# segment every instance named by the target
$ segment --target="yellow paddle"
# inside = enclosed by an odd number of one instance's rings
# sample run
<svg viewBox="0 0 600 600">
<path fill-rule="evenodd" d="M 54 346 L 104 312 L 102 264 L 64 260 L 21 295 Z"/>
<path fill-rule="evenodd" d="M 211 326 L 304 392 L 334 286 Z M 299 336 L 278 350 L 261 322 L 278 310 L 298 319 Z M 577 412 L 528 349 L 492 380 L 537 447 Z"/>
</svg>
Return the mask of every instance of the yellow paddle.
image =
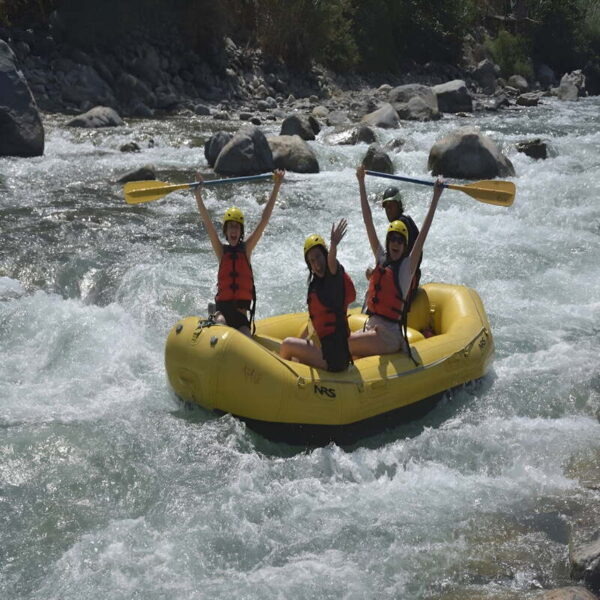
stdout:
<svg viewBox="0 0 600 600">
<path fill-rule="evenodd" d="M 181 184 L 170 184 L 163 182 L 154 180 L 129 182 L 124 185 L 124 189 L 125 201 L 129 204 L 136 204 L 150 202 L 157 200 L 172 192 L 179 190 L 192 189 L 200 185 L 204 186 L 255 180 L 267 179 L 272 177 L 272 172 L 258 175 L 245 176 L 196 182 Z"/>
<path fill-rule="evenodd" d="M 486 180 L 464 185 L 445 183 L 444 187 L 464 192 L 479 201 L 484 203 L 507 207 L 512 205 L 516 194 L 516 187 L 513 182 L 494 180 Z M 366 174 L 379 177 L 392 179 L 425 185 L 434 186 L 434 182 L 374 171 L 366 170 Z"/>
</svg>

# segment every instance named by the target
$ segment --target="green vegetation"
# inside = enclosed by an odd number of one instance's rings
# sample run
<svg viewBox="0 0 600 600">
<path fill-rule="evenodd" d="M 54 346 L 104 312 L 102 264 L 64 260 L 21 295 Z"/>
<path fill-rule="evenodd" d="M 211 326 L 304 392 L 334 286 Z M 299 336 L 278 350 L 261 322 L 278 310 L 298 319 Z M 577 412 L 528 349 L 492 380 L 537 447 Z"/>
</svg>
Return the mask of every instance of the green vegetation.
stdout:
<svg viewBox="0 0 600 600">
<path fill-rule="evenodd" d="M 521 75 L 529 79 L 533 74 L 533 69 L 529 58 L 530 54 L 526 39 L 521 36 L 513 35 L 502 29 L 495 39 L 488 38 L 485 44 L 491 53 L 494 60 L 500 68 L 502 76 L 507 78 L 514 74 Z"/>
<path fill-rule="evenodd" d="M 600 59 L 600 0 L 435 0 L 290 0 L 119 0 L 0 0 L 0 25 L 28 27 L 37 22 L 47 22 L 53 10 L 58 10 L 72 41 L 84 45 L 110 45 L 130 39 L 141 29 L 163 40 L 175 33 L 186 38 L 196 50 L 217 61 L 225 34 L 238 44 L 260 48 L 265 55 L 284 61 L 291 67 L 304 68 L 315 60 L 338 71 L 398 72 L 413 62 L 424 64 L 429 61 L 460 63 L 464 36 L 478 26 L 493 30 L 500 23 L 501 27 L 486 44 L 506 76 L 515 73 L 531 76 L 532 61 L 546 63 L 560 73 Z M 512 11 L 520 17 L 516 20 L 507 18 Z"/>
</svg>

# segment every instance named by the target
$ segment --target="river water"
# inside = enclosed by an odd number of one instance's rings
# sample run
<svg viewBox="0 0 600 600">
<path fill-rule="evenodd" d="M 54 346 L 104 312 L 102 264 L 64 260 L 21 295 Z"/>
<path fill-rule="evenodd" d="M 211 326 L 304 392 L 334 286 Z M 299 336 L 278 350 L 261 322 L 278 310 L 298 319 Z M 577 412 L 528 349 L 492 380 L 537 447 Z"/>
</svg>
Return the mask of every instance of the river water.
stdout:
<svg viewBox="0 0 600 600">
<path fill-rule="evenodd" d="M 380 131 L 382 142 L 401 135 L 407 142 L 393 157 L 397 172 L 426 179 L 427 152 L 437 138 L 461 124 L 475 124 L 499 143 L 516 167 L 517 198 L 512 208 L 490 207 L 453 190 L 444 193 L 424 251 L 423 280 L 466 284 L 479 291 L 491 321 L 497 349 L 493 370 L 481 381 L 452 394 L 422 421 L 394 429 L 350 448 L 330 446 L 309 451 L 264 440 L 235 419 L 182 408 L 166 385 L 162 351 L 169 327 L 183 315 L 202 314 L 213 295 L 217 264 L 189 191 L 138 207 L 125 205 L 117 178 L 128 170 L 151 162 L 164 182 L 192 181 L 195 168 L 207 170 L 201 144 L 217 125 L 197 117 L 130 122 L 127 127 L 93 131 L 66 129 L 63 116 L 46 116 L 47 149 L 43 158 L 0 158 L 0 597 L 9 599 L 316 598 L 521 598 L 568 582 L 569 527 L 599 510 L 598 480 L 590 484 L 600 453 L 600 99 L 566 103 L 548 100 L 538 108 L 423 124 L 405 123 L 400 131 Z M 354 171 L 367 147 L 327 146 L 324 131 L 314 143 L 322 173 L 314 175 L 288 174 L 269 225 L 253 257 L 258 293 L 257 318 L 304 309 L 306 278 L 301 243 L 310 232 L 328 236 L 332 221 L 346 216 L 350 227 L 338 253 L 362 297 L 371 256 L 362 222 Z M 257 221 L 271 186 L 268 182 L 206 189 L 207 204 L 216 221 L 233 201 L 244 210 L 251 228 Z M 421 224 L 431 188 L 402 184 L 407 211 Z M 516 153 L 515 142 L 532 136 L 548 139 L 554 155 L 544 162 Z M 390 181 L 367 177 L 368 192 L 382 192 Z M 127 141 L 139 142 L 141 154 L 122 154 L 118 148 Z M 384 231 L 385 213 L 375 207 L 375 224 Z M 279 132 L 274 124 L 262 128 L 268 134 Z"/>
</svg>

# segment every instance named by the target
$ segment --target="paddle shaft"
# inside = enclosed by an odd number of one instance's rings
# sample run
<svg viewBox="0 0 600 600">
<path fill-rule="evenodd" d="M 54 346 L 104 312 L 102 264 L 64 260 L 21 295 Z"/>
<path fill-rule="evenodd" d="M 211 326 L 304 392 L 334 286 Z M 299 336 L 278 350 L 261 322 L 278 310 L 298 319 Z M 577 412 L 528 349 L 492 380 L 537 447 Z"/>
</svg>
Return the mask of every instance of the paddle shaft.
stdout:
<svg viewBox="0 0 600 600">
<path fill-rule="evenodd" d="M 267 179 L 273 177 L 272 173 L 267 173 L 263 174 L 228 178 L 212 180 L 207 180 L 200 182 L 196 182 L 188 184 L 190 188 L 194 188 L 200 185 L 206 186 L 207 185 L 214 185 L 232 183 L 247 181 Z"/>
<path fill-rule="evenodd" d="M 366 170 L 365 173 L 369 175 L 397 180 L 404 181 L 417 184 L 426 185 L 433 187 L 436 183 L 431 181 L 411 178 L 404 176 L 389 174 L 381 172 Z M 443 183 L 444 187 L 448 187 L 452 184 Z"/>
</svg>

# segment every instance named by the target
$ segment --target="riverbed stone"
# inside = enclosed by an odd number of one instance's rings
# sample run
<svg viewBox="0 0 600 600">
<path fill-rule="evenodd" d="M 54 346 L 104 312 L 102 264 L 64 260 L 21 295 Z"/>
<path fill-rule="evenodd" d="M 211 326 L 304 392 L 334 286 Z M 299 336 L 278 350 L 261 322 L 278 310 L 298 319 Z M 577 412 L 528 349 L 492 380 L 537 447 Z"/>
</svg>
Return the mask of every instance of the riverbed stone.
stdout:
<svg viewBox="0 0 600 600">
<path fill-rule="evenodd" d="M 571 577 L 575 580 L 582 580 L 588 588 L 596 593 L 600 593 L 600 536 L 598 538 L 586 544 L 572 547 L 570 554 L 571 570 Z"/>
<path fill-rule="evenodd" d="M 390 103 L 386 103 L 374 111 L 367 114 L 361 119 L 361 123 L 368 126 L 377 127 L 384 129 L 394 129 L 399 127 L 399 119 L 398 114 L 394 108 Z"/>
<path fill-rule="evenodd" d="M 36 104 L 23 73 L 17 68 L 15 54 L 7 43 L 0 39 L 0 156 L 13 156 L 30 157 L 44 155 L 44 130 L 41 118 Z"/>
<path fill-rule="evenodd" d="M 518 142 L 516 146 L 518 151 L 527 155 L 535 159 L 546 159 L 548 156 L 548 148 L 546 143 L 539 138 L 535 138 L 535 139 Z"/>
<path fill-rule="evenodd" d="M 102 106 L 97 106 L 67 122 L 67 126 L 73 127 L 90 128 L 112 127 L 124 125 L 124 122 L 113 108 Z"/>
<path fill-rule="evenodd" d="M 124 183 L 132 181 L 156 180 L 156 171 L 154 165 L 146 165 L 139 168 L 128 172 L 122 176 L 118 179 L 118 183 Z"/>
<path fill-rule="evenodd" d="M 458 79 L 432 87 L 433 91 L 436 96 L 439 110 L 446 113 L 473 112 L 473 100 L 471 95 L 468 90 L 464 81 Z"/>
<path fill-rule="evenodd" d="M 220 131 L 212 135 L 206 142 L 204 146 L 204 155 L 210 167 L 213 167 L 221 151 L 232 138 L 233 134 L 229 132 Z"/>
<path fill-rule="evenodd" d="M 447 177 L 451 177 L 467 179 L 487 179 L 502 176 L 514 176 L 515 172 L 512 164 L 508 158 L 502 154 L 495 142 L 481 133 L 477 127 L 462 127 L 437 141 L 431 149 L 428 160 L 428 169 L 435 175 L 441 174 Z"/>
<path fill-rule="evenodd" d="M 547 591 L 540 595 L 535 597 L 535 600 L 597 600 L 597 597 L 584 587 L 574 586 L 568 586 L 570 587 L 559 588 Z"/>
<path fill-rule="evenodd" d="M 420 84 L 409 84 L 396 87 L 391 90 L 389 94 L 389 101 L 398 114 L 399 118 L 405 120 L 414 120 L 421 121 L 436 120 L 441 118 L 437 99 L 431 87 Z"/>
<path fill-rule="evenodd" d="M 295 115 L 290 115 L 285 118 L 282 123 L 280 132 L 280 136 L 291 136 L 298 135 L 302 140 L 310 141 L 315 139 L 315 133 L 312 125 L 307 116 L 294 114 Z"/>
<path fill-rule="evenodd" d="M 267 141 L 272 152 L 274 164 L 276 168 L 299 173 L 318 173 L 320 169 L 316 155 L 312 149 L 303 138 L 298 135 L 282 135 L 269 137 Z"/>
<path fill-rule="evenodd" d="M 377 144 L 372 144 L 368 149 L 366 154 L 363 159 L 361 164 L 366 169 L 391 174 L 395 173 L 392 161 L 388 154 Z"/>
<path fill-rule="evenodd" d="M 246 126 L 237 132 L 223 148 L 216 159 L 214 167 L 215 172 L 224 175 L 240 176 L 258 174 L 274 170 L 273 154 L 265 137 L 261 130 L 256 127 Z"/>
</svg>

